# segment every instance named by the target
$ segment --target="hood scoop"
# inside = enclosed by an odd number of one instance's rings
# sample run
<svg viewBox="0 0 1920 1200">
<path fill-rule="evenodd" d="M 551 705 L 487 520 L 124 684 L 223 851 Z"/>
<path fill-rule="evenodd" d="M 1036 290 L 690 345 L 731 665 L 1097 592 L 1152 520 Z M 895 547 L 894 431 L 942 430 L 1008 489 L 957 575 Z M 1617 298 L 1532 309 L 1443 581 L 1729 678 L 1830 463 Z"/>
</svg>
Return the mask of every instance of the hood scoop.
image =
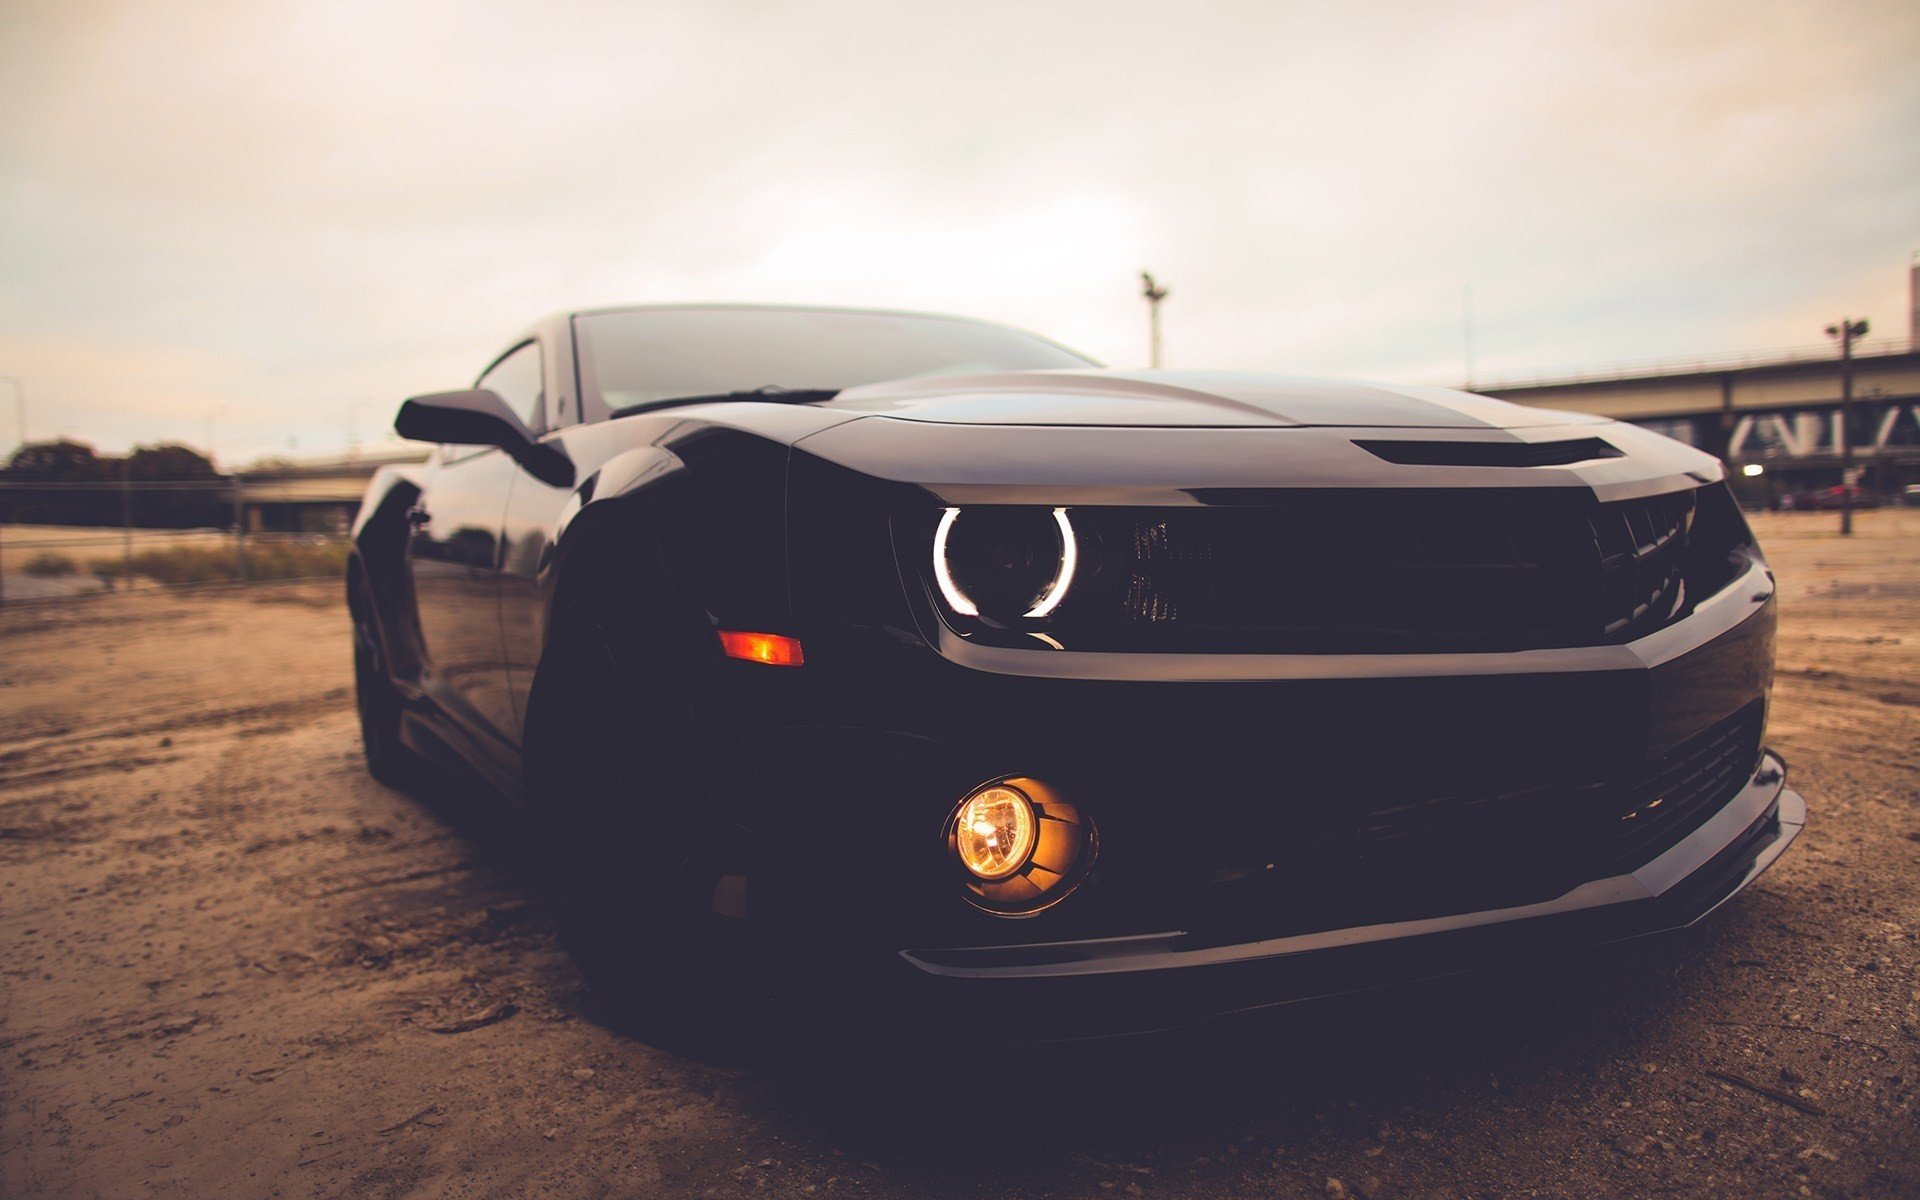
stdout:
<svg viewBox="0 0 1920 1200">
<path fill-rule="evenodd" d="M 1354 444 L 1382 459 L 1399 465 L 1486 467 L 1519 467 L 1562 466 L 1602 459 L 1625 457 L 1624 452 L 1602 438 L 1591 437 L 1543 442 L 1508 442 L 1377 440 L 1354 439 Z"/>
</svg>

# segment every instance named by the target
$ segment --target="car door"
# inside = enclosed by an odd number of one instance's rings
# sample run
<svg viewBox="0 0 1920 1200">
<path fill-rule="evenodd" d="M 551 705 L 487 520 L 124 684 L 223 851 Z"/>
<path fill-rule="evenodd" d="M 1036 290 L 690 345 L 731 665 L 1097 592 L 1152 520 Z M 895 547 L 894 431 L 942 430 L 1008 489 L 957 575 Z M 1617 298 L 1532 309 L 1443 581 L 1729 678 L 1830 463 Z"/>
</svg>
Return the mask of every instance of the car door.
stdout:
<svg viewBox="0 0 1920 1200">
<path fill-rule="evenodd" d="M 556 527 L 574 492 L 573 484 L 548 483 L 522 470 L 512 485 L 502 533 L 500 583 L 500 606 L 503 652 L 515 722 L 513 729 L 516 742 L 523 738 L 529 694 L 546 638 L 547 611 L 541 579 L 553 556 Z M 552 333 L 546 345 L 546 414 L 542 441 L 558 445 L 574 463 L 577 476 L 586 476 L 599 464 L 589 445 L 577 436 L 584 426 L 575 377 L 570 321 Z"/>
<path fill-rule="evenodd" d="M 521 469 L 504 451 L 495 448 L 443 447 L 440 462 L 430 472 L 410 518 L 409 555 L 423 645 L 422 687 L 445 712 L 470 729 L 495 765 L 511 768 L 517 727 L 502 645 L 499 594 L 503 526 L 512 486 Z M 529 428 L 537 430 L 543 418 L 543 369 L 539 342 L 529 340 L 504 355 L 475 384 L 497 392 Z"/>
</svg>

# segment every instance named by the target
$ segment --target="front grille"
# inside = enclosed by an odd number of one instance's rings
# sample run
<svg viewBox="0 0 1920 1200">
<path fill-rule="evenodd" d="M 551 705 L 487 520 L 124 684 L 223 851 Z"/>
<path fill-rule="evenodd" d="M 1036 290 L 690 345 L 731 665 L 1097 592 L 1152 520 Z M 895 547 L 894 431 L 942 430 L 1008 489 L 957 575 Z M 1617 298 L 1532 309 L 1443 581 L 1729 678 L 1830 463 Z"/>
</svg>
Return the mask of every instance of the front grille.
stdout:
<svg viewBox="0 0 1920 1200">
<path fill-rule="evenodd" d="M 1636 870 L 1695 831 L 1747 784 L 1760 759 L 1765 702 L 1757 701 L 1672 749 L 1616 776 L 1543 785 L 1466 787 L 1388 804 L 1357 805 L 1291 854 L 1271 844 L 1270 867 L 1257 873 L 1235 865 L 1217 869 L 1211 917 L 1200 919 L 1208 940 L 1227 942 L 1300 931 L 1285 925 L 1302 917 L 1316 927 L 1410 919 L 1540 902 L 1560 895 L 1583 882 Z M 1236 862 L 1258 858 L 1263 836 L 1250 828 L 1234 839 Z M 1296 837 L 1297 825 L 1265 836 Z"/>
<path fill-rule="evenodd" d="M 1516 649 L 1629 641 L 1672 621 L 1728 578 L 1727 556 L 1751 541 L 1722 485 L 1643 498 L 1597 503 L 1588 492 L 1563 489 L 1334 490 L 1267 493 L 1256 503 L 1222 503 L 1186 508 L 1077 508 L 1072 511 L 1086 566 L 1047 629 L 1073 648 L 1369 652 Z M 1699 527 L 1696 519 L 1705 507 L 1729 509 Z"/>
<path fill-rule="evenodd" d="M 1632 633 L 1671 614 L 1683 595 L 1688 531 L 1694 518 L 1695 498 L 1691 491 L 1598 506 L 1587 520 L 1600 561 L 1599 614 L 1605 638 Z"/>
<path fill-rule="evenodd" d="M 1763 731 L 1764 701 L 1757 701 L 1739 713 L 1657 759 L 1630 782 L 1611 791 L 1605 816 L 1613 826 L 1613 853 L 1602 866 L 1610 874 L 1634 869 L 1678 843 L 1720 809 L 1749 779 L 1758 765 Z"/>
<path fill-rule="evenodd" d="M 1448 795 L 1363 810 L 1356 825 L 1360 856 L 1375 859 L 1446 852 L 1484 855 L 1484 847 L 1498 843 L 1502 853 L 1516 851 L 1560 862 L 1582 879 L 1636 869 L 1692 832 L 1744 785 L 1758 763 L 1764 702 L 1756 702 L 1633 771 L 1613 779 L 1517 789 L 1468 789 Z"/>
</svg>

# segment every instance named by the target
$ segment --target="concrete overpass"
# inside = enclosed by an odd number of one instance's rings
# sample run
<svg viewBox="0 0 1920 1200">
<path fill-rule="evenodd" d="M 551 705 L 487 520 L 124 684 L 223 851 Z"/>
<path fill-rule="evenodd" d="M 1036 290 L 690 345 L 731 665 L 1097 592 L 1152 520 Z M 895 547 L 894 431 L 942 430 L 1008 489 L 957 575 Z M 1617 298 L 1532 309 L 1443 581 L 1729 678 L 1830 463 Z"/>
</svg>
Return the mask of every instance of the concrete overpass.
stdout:
<svg viewBox="0 0 1920 1200">
<path fill-rule="evenodd" d="M 1736 488 L 1748 502 L 1841 482 L 1841 373 L 1835 346 L 1824 344 L 1776 354 L 1684 363 L 1628 365 L 1605 371 L 1501 382 L 1467 389 L 1521 403 L 1597 414 L 1641 424 L 1718 455 L 1735 468 Z M 1861 487 L 1889 494 L 1920 480 L 1920 254 L 1909 266 L 1909 310 L 1906 337 L 1856 343 L 1854 350 L 1852 414 L 1846 431 Z M 1756 478 L 1743 472 L 1756 466 L 1762 473 Z"/>
<path fill-rule="evenodd" d="M 235 491 L 242 522 L 248 532 L 289 532 L 342 533 L 349 527 L 372 475 L 382 465 L 422 462 L 430 452 L 427 446 L 404 445 L 329 459 L 264 462 L 235 472 Z"/>
<path fill-rule="evenodd" d="M 1772 356 L 1645 367 L 1480 386 L 1471 390 L 1520 403 L 1597 414 L 1635 422 L 1714 453 L 1736 468 L 1759 463 L 1766 473 L 1762 483 L 1743 478 L 1740 486 L 1749 500 L 1765 499 L 1768 489 L 1799 490 L 1839 483 L 1840 369 L 1832 346 Z M 1849 431 L 1862 486 L 1889 493 L 1920 480 L 1920 347 L 1905 340 L 1859 344 L 1854 362 L 1853 409 Z"/>
</svg>

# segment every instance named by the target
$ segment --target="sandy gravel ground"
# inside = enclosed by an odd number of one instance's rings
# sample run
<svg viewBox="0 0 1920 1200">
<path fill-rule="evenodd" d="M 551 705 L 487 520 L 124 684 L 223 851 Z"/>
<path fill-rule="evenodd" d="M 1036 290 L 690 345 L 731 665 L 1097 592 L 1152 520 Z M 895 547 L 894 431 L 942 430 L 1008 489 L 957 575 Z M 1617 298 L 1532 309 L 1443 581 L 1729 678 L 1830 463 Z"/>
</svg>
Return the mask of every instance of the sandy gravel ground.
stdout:
<svg viewBox="0 0 1920 1200">
<path fill-rule="evenodd" d="M 792 1030 L 749 1058 L 660 1047 L 618 1027 L 583 990 L 498 822 L 472 816 L 470 797 L 415 798 L 381 788 L 362 771 L 351 709 L 347 618 L 331 586 L 184 597 L 106 597 L 0 615 L 0 1196 L 1265 1196 L 1920 1196 L 1920 982 L 1920 513 L 1869 513 L 1852 543 L 1830 538 L 1831 515 L 1789 515 L 1762 522 L 1784 589 L 1782 672 L 1772 733 L 1812 811 L 1808 834 L 1752 892 L 1697 931 L 1650 945 L 1146 1041 L 1040 1053 L 864 1055 Z"/>
</svg>

